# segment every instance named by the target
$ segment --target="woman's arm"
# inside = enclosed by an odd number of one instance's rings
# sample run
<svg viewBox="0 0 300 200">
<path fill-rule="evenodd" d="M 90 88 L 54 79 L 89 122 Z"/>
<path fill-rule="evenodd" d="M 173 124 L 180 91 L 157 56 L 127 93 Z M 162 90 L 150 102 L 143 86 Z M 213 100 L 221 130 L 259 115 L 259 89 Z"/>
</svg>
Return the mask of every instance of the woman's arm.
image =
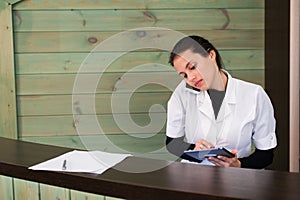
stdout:
<svg viewBox="0 0 300 200">
<path fill-rule="evenodd" d="M 184 136 L 182 137 L 176 138 L 172 138 L 167 136 L 166 141 L 166 147 L 169 152 L 183 159 L 187 159 L 187 160 L 199 162 L 200 161 L 195 160 L 194 158 L 190 157 L 185 154 L 184 155 L 184 151 L 188 150 L 192 150 L 195 148 L 195 144 L 191 144 L 184 141 Z"/>
<path fill-rule="evenodd" d="M 243 158 L 239 158 L 239 159 L 241 163 L 241 167 L 243 168 L 262 169 L 266 167 L 272 163 L 274 155 L 274 148 L 272 149 L 266 150 L 262 150 L 256 149 L 254 153 L 253 152 L 250 156 Z"/>
<path fill-rule="evenodd" d="M 264 150 L 262 150 L 256 149 L 254 153 L 247 157 L 237 159 L 241 162 L 241 167 L 243 168 L 262 169 L 266 167 L 272 163 L 274 155 L 274 149 Z M 184 142 L 184 137 L 174 138 L 168 137 L 167 135 L 166 142 L 166 147 L 169 152 L 183 159 L 199 162 L 191 157 L 188 156 L 183 152 L 187 150 L 192 150 L 195 148 L 195 144 L 191 144 L 186 142 Z"/>
<path fill-rule="evenodd" d="M 257 96 L 257 103 L 255 120 L 253 124 L 253 134 L 252 138 L 255 146 L 255 150 L 250 156 L 243 158 L 239 159 L 241 163 L 241 167 L 248 168 L 261 169 L 266 167 L 272 163 L 274 155 L 274 150 L 277 145 L 277 141 L 275 131 L 276 125 L 276 121 L 274 117 L 274 112 L 273 107 L 271 101 L 266 93 L 262 87 L 259 86 Z M 266 150 L 260 150 L 264 148 Z"/>
<path fill-rule="evenodd" d="M 224 156 L 212 157 L 208 157 L 208 160 L 213 163 L 217 166 L 237 167 L 246 168 L 258 169 L 262 169 L 266 167 L 272 163 L 273 159 L 273 153 L 274 149 L 264 150 L 262 150 L 256 149 L 254 153 L 247 157 L 241 158 L 237 158 L 237 156 L 230 158 Z M 231 152 L 237 155 L 238 151 L 239 150 L 232 150 Z"/>
</svg>

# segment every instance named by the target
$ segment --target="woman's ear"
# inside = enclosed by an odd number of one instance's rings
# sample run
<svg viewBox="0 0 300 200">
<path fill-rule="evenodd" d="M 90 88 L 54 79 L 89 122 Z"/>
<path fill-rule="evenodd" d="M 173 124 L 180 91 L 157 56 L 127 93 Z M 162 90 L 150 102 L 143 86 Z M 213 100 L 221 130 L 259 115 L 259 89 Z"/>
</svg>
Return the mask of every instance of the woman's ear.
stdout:
<svg viewBox="0 0 300 200">
<path fill-rule="evenodd" d="M 216 58 L 216 52 L 213 50 L 212 49 L 209 53 L 210 58 L 213 60 L 217 59 Z"/>
</svg>

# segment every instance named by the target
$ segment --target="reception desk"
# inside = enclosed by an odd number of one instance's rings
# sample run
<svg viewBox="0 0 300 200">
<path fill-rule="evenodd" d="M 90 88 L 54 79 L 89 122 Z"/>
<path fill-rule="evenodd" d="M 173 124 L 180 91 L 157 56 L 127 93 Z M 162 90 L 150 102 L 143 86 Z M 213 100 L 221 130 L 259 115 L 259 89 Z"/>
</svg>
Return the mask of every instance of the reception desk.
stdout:
<svg viewBox="0 0 300 200">
<path fill-rule="evenodd" d="M 37 171 L 29 170 L 28 167 L 57 156 L 72 150 L 73 149 L 38 144 L 3 138 L 0 138 L 0 174 L 3 175 L 41 183 L 104 195 L 128 199 L 170 199 L 174 200 L 179 199 L 183 200 L 194 199 L 260 199 L 264 200 L 269 199 L 300 199 L 300 174 L 276 171 L 217 167 L 205 166 L 191 164 L 134 157 L 129 157 L 114 167 L 99 175 L 84 173 L 55 172 L 45 171 Z M 157 170 L 146 172 L 146 169 L 157 168 Z M 145 169 L 144 173 L 136 173 L 142 171 Z"/>
</svg>

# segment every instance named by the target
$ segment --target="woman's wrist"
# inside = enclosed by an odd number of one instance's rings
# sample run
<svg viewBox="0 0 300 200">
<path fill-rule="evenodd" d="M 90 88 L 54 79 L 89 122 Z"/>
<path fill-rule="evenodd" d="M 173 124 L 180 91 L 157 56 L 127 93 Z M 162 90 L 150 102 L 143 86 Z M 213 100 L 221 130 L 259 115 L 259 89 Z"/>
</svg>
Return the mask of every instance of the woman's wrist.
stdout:
<svg viewBox="0 0 300 200">
<path fill-rule="evenodd" d="M 190 144 L 190 146 L 188 150 L 194 150 L 196 146 L 195 144 Z"/>
</svg>

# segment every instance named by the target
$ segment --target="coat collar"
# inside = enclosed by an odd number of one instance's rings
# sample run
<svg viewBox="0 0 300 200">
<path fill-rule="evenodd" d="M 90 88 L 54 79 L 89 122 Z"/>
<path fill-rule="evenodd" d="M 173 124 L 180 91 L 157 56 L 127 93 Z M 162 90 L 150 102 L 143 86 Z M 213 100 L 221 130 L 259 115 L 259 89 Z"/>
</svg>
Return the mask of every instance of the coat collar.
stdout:
<svg viewBox="0 0 300 200">
<path fill-rule="evenodd" d="M 217 122 L 223 120 L 232 112 L 232 108 L 231 107 L 236 104 L 236 83 L 232 77 L 227 71 L 223 70 L 226 74 L 228 78 L 225 96 L 222 104 L 217 118 Z M 212 105 L 211 100 L 207 91 L 197 91 L 193 89 L 187 88 L 188 91 L 197 94 L 197 101 L 198 109 L 209 118 L 214 119 L 214 114 Z"/>
<path fill-rule="evenodd" d="M 227 71 L 223 70 L 226 74 L 228 78 L 226 91 L 224 99 L 226 99 L 226 102 L 230 104 L 236 104 L 236 83 L 232 77 Z"/>
</svg>

